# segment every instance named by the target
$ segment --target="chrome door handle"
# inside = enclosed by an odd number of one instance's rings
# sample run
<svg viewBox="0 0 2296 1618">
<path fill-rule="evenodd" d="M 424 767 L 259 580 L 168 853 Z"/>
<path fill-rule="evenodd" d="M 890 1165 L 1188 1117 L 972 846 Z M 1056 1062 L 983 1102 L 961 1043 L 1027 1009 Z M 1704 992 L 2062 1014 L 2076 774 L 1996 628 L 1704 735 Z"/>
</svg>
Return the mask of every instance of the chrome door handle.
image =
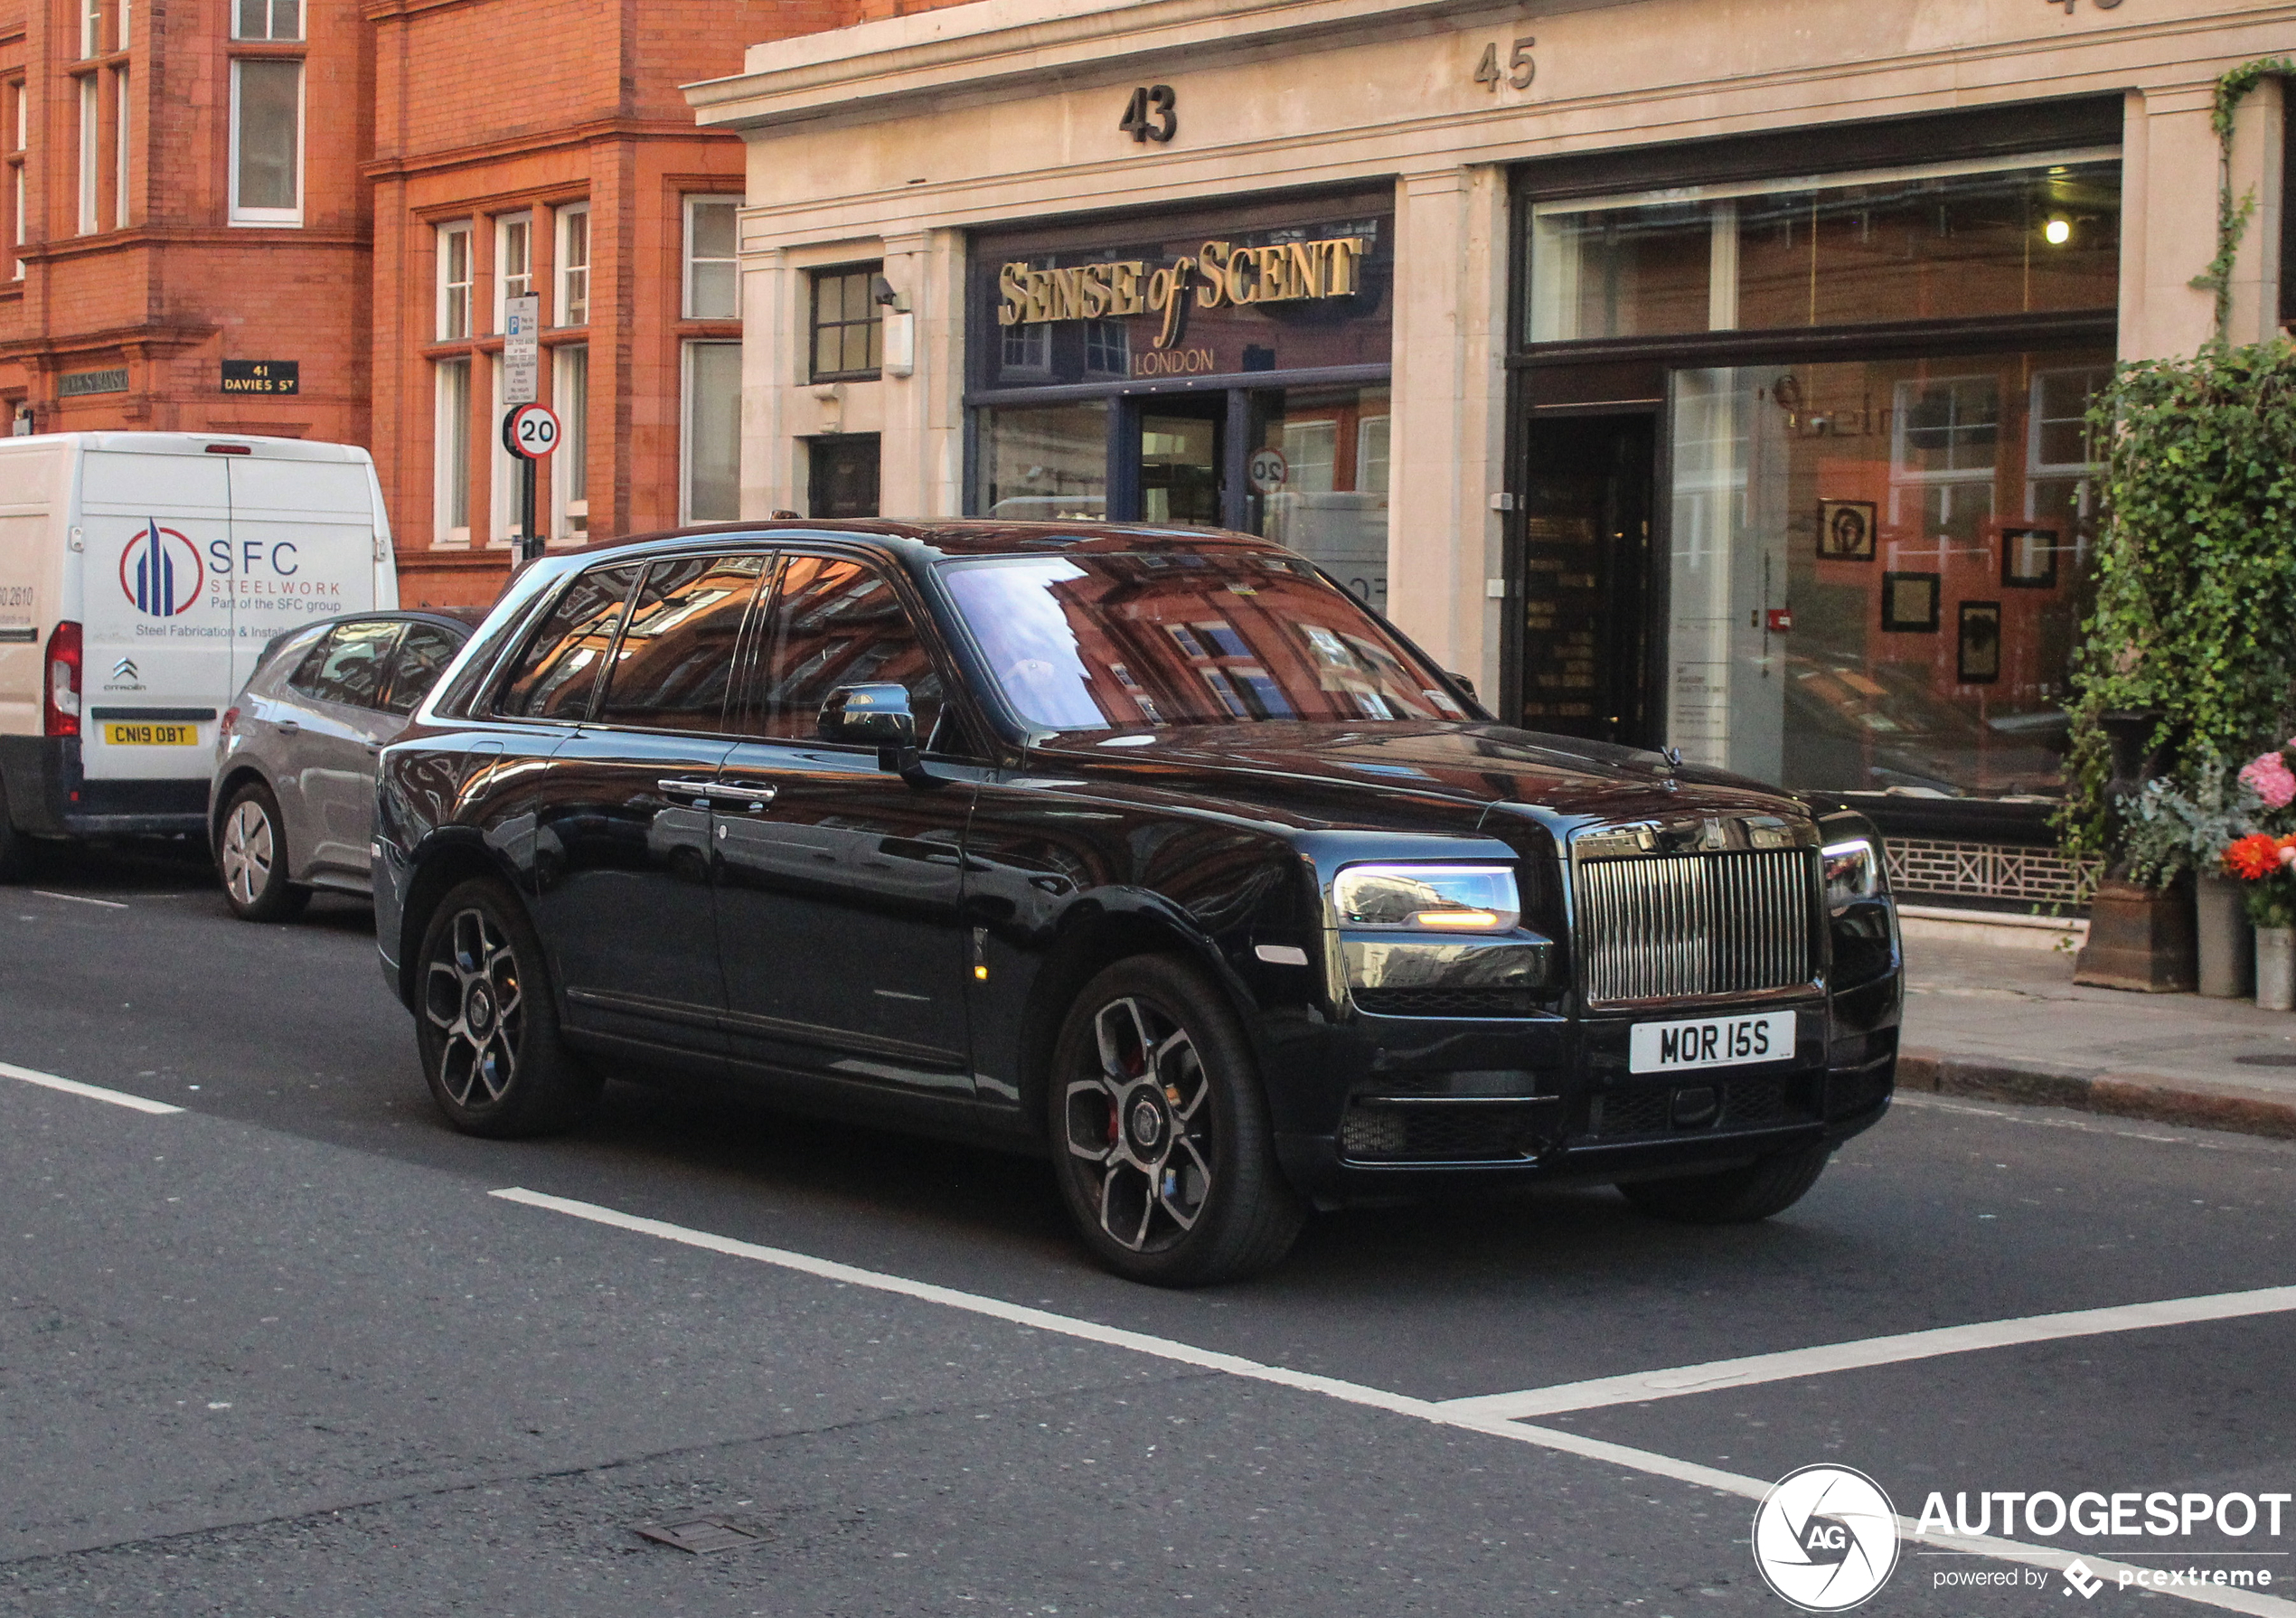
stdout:
<svg viewBox="0 0 2296 1618">
<path fill-rule="evenodd" d="M 713 792 L 713 783 L 704 780 L 663 778 L 657 780 L 657 788 L 666 796 L 692 801 L 697 807 L 707 807 Z"/>
<path fill-rule="evenodd" d="M 291 737 L 299 734 L 301 728 L 299 722 L 290 720 L 275 720 L 275 728 L 279 734 Z"/>
<path fill-rule="evenodd" d="M 777 786 L 770 784 L 756 784 L 746 785 L 713 783 L 709 789 L 709 796 L 717 803 L 739 804 L 750 813 L 761 813 L 777 795 Z"/>
</svg>

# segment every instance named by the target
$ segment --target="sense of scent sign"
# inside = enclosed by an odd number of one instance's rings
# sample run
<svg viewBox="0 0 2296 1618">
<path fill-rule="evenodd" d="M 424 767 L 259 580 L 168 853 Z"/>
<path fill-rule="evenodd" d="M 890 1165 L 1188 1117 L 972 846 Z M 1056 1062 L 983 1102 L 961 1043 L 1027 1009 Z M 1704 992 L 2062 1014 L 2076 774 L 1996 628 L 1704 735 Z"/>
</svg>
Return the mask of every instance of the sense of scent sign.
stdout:
<svg viewBox="0 0 2296 1618">
<path fill-rule="evenodd" d="M 1219 240 L 1204 241 L 1200 251 L 1153 268 L 1141 259 L 1042 269 L 1023 261 L 1008 261 L 1000 268 L 998 320 L 1001 326 L 1128 316 L 1153 312 L 1165 316 L 1153 347 L 1169 348 L 1182 334 L 1188 303 L 1207 310 L 1355 296 L 1360 287 L 1360 262 L 1373 244 L 1366 237 L 1347 236 L 1245 248 Z"/>
</svg>

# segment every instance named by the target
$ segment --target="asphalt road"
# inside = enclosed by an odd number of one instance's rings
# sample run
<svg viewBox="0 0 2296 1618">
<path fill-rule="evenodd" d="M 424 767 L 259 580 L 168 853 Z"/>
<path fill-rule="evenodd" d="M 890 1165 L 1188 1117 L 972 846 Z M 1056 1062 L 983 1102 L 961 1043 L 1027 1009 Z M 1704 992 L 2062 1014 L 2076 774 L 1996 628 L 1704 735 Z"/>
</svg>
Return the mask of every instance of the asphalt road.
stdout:
<svg viewBox="0 0 2296 1618">
<path fill-rule="evenodd" d="M 578 1137 L 513 1145 L 464 1140 L 437 1122 L 415 1067 L 409 1021 L 381 986 L 363 906 L 325 898 L 287 927 L 235 923 L 198 869 L 157 859 L 81 856 L 0 896 L 0 1062 L 183 1108 L 160 1115 L 0 1076 L 0 1612 L 50 1614 L 1237 1613 L 1786 1613 L 1755 1569 L 1748 1490 L 1816 1463 L 1863 1471 L 1911 1518 L 1930 1494 L 2296 1491 L 2296 1293 L 2245 1313 L 1833 1369 L 1799 1359 L 1776 1379 L 1502 1421 L 1442 1402 L 1984 1322 L 2296 1284 L 2296 1151 L 2280 1143 L 2001 1106 L 1912 1101 L 1847 1149 L 1802 1205 L 1764 1227 L 1709 1232 L 1651 1223 L 1602 1190 L 1326 1216 L 1275 1276 L 1200 1294 L 1130 1287 L 1084 1261 L 1040 1164 L 784 1117 L 742 1096 L 611 1087 L 604 1116 Z M 2276 1594 L 2218 1599 L 2296 1614 L 2296 1506 L 2282 1532 L 2010 1536 L 2082 1554 L 2108 1581 L 2084 1600 L 2054 1569 L 1912 1541 L 1868 1613 L 2052 1613 L 2212 1593 L 2115 1588 L 2116 1566 L 2272 1571 Z M 635 1532 L 705 1517 L 743 1531 L 736 1548 L 692 1554 Z M 549 1205 L 554 1197 L 662 1226 L 631 1229 Z M 1945 1584 L 1975 1570 L 2027 1579 L 2017 1585 Z"/>
</svg>

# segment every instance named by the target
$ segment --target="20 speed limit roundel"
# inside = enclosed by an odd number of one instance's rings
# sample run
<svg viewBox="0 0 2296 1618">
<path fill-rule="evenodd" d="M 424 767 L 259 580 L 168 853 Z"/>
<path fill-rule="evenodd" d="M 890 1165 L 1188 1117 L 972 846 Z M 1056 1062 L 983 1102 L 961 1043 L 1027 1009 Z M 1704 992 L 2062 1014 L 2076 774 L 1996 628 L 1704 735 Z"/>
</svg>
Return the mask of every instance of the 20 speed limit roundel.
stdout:
<svg viewBox="0 0 2296 1618">
<path fill-rule="evenodd" d="M 505 448 L 514 456 L 532 460 L 546 457 L 559 446 L 561 427 L 554 412 L 542 405 L 531 403 L 516 407 L 504 418 L 503 438 Z"/>
</svg>

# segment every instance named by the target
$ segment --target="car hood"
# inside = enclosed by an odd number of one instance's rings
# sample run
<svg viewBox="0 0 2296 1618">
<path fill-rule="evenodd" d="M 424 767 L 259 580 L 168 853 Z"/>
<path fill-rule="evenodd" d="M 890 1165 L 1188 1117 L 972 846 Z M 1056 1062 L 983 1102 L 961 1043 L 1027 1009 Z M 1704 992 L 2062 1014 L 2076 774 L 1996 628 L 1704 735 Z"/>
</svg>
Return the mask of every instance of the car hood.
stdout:
<svg viewBox="0 0 2296 1618">
<path fill-rule="evenodd" d="M 1658 753 L 1527 731 L 1482 721 L 1419 721 L 1364 726 L 1276 722 L 1171 728 L 1153 731 L 1067 733 L 1040 744 L 1040 756 L 1086 772 L 1152 779 L 1161 786 L 1274 804 L 1331 821 L 1346 820 L 1350 799 L 1386 824 L 1405 804 L 1415 799 L 1438 821 L 1481 823 L 1495 811 L 1518 811 L 1535 817 L 1595 821 L 1677 815 L 1693 809 L 1806 815 L 1799 802 L 1756 782 L 1697 766 L 1672 767 Z"/>
</svg>

